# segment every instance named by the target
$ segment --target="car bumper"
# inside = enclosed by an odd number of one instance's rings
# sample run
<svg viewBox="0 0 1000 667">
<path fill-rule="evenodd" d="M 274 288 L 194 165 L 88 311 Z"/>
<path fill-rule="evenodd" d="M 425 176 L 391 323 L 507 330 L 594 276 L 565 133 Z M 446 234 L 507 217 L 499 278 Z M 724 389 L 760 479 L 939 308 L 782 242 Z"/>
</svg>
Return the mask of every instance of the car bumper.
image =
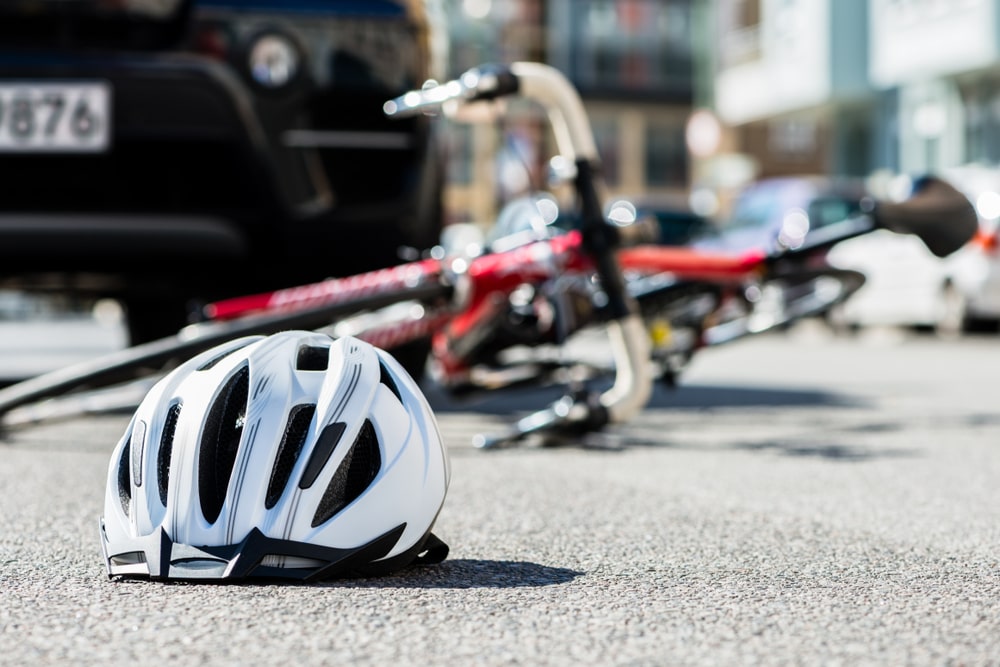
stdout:
<svg viewBox="0 0 1000 667">
<path fill-rule="evenodd" d="M 296 122 L 264 106 L 229 68 L 209 58 L 180 53 L 130 54 L 126 57 L 33 57 L 0 50 L 0 82 L 102 81 L 111 91 L 111 137 L 107 151 L 90 153 L 50 152 L 0 152 L 0 182 L 4 182 L 4 197 L 0 207 L 0 274 L 65 270 L 115 271 L 153 259 L 186 253 L 203 258 L 261 258 L 257 271 L 267 274 L 270 263 L 294 267 L 294 280 L 326 277 L 332 270 L 322 261 L 344 253 L 357 262 L 350 271 L 387 264 L 395 258 L 395 247 L 372 260 L 364 247 L 345 245 L 345 233 L 371 226 L 374 244 L 382 235 L 398 243 L 400 235 L 387 233 L 418 218 L 415 208 L 427 192 L 419 176 L 432 146 L 425 118 L 385 129 L 377 90 L 365 93 L 365 103 L 376 106 L 377 114 L 352 112 L 329 120 L 335 130 L 290 131 Z M 367 119 L 364 131 L 344 123 L 358 117 Z M 316 97 L 325 104 L 335 92 L 327 89 Z M 311 271 L 295 262 L 310 259 Z"/>
</svg>

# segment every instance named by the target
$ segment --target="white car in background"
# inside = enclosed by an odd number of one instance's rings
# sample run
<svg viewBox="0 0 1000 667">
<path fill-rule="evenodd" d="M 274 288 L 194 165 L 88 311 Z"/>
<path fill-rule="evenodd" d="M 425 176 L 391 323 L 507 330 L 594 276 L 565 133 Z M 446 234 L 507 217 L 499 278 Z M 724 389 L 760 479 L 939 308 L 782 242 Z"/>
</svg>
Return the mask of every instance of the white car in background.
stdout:
<svg viewBox="0 0 1000 667">
<path fill-rule="evenodd" d="M 981 172 L 978 179 L 967 175 L 950 175 L 950 180 L 967 194 L 976 206 L 980 221 L 980 230 L 972 241 L 949 257 L 941 259 L 931 254 L 917 238 L 882 230 L 838 244 L 828 253 L 828 261 L 834 266 L 861 271 L 866 275 L 866 284 L 836 311 L 835 320 L 837 324 L 855 327 L 882 326 L 907 326 L 931 328 L 942 334 L 952 335 L 967 331 L 996 331 L 1000 320 L 1000 251 L 997 234 L 1000 217 L 1000 174 L 993 174 L 991 179 L 983 179 Z"/>
</svg>

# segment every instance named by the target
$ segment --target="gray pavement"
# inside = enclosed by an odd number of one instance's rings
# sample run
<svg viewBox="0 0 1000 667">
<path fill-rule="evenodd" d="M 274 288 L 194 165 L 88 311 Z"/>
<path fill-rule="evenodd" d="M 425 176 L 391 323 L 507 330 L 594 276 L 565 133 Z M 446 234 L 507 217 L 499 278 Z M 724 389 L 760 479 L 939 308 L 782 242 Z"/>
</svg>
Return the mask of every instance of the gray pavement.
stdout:
<svg viewBox="0 0 1000 667">
<path fill-rule="evenodd" d="M 1000 665 L 1000 339 L 939 340 L 919 337 L 831 338 L 820 330 L 801 326 L 790 334 L 768 336 L 706 351 L 696 358 L 679 391 L 658 390 L 650 407 L 634 423 L 575 446 L 479 452 L 468 445 L 471 434 L 546 399 L 544 392 L 523 392 L 500 401 L 460 404 L 431 393 L 452 458 L 453 483 L 435 531 L 453 546 L 445 564 L 385 578 L 307 586 L 259 585 L 218 586 L 107 582 L 96 537 L 109 452 L 128 418 L 122 415 L 87 418 L 15 431 L 0 446 L 0 664 L 312 664 L 887 665 Z"/>
</svg>

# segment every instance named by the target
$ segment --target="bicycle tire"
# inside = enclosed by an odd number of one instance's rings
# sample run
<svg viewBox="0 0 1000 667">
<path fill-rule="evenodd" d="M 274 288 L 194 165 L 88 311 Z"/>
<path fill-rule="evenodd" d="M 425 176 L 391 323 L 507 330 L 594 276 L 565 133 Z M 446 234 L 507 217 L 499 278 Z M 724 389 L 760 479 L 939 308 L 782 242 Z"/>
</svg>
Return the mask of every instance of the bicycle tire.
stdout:
<svg viewBox="0 0 1000 667">
<path fill-rule="evenodd" d="M 249 335 L 267 335 L 290 329 L 317 329 L 329 325 L 336 319 L 409 300 L 429 302 L 448 298 L 452 289 L 443 282 L 402 288 L 339 303 L 270 314 L 257 314 L 220 322 L 209 322 L 192 325 L 177 334 L 124 349 L 49 372 L 0 389 L 0 419 L 16 408 L 76 391 L 105 388 L 163 371 L 171 362 L 191 356 L 226 341 Z"/>
</svg>

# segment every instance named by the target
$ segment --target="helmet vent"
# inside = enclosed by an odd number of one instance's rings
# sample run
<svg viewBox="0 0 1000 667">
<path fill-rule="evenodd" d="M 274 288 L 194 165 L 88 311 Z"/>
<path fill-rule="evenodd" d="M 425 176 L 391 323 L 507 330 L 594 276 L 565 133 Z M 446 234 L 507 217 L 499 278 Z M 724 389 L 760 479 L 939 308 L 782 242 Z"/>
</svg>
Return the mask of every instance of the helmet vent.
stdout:
<svg viewBox="0 0 1000 667">
<path fill-rule="evenodd" d="M 302 371 L 324 371 L 328 369 L 329 357 L 329 347 L 323 346 L 301 346 L 298 351 L 296 369 Z"/>
<path fill-rule="evenodd" d="M 217 365 L 219 362 L 235 352 L 252 343 L 255 340 L 248 340 L 243 344 L 226 350 L 215 356 L 197 368 L 198 371 L 205 371 L 210 369 Z"/>
<path fill-rule="evenodd" d="M 179 403 L 175 403 L 168 411 L 160 441 L 157 457 L 157 476 L 159 496 L 162 504 L 166 506 L 171 457 L 175 432 L 181 407 Z"/>
<path fill-rule="evenodd" d="M 376 477 L 381 467 L 381 458 L 379 445 L 375 430 L 370 420 L 365 420 L 358 436 L 333 476 L 318 506 L 311 525 L 316 527 L 330 519 L 361 495 Z"/>
<path fill-rule="evenodd" d="M 386 385 L 389 390 L 402 402 L 402 398 L 399 389 L 385 365 L 380 360 L 380 380 L 382 384 Z"/>
<path fill-rule="evenodd" d="M 316 409 L 316 405 L 304 404 L 293 407 L 288 418 L 285 431 L 282 437 L 271 474 L 265 501 L 265 507 L 270 510 L 277 504 L 287 484 L 302 448 Z"/>
<path fill-rule="evenodd" d="M 308 489 L 313 485 L 335 449 L 339 443 L 347 426 L 345 422 L 333 422 L 324 427 L 317 438 L 308 462 L 299 482 L 299 488 Z"/>
<path fill-rule="evenodd" d="M 243 429 L 246 414 L 249 385 L 249 368 L 245 365 L 228 380 L 219 393 L 209 411 L 202 436 L 199 453 L 199 494 L 203 515 L 209 523 L 214 523 L 220 514 L 235 461 Z"/>
<path fill-rule="evenodd" d="M 131 490 L 130 464 L 131 448 L 131 432 L 127 438 L 123 447 L 118 465 L 118 473 L 117 477 L 119 501 L 126 516 L 130 515 L 130 508 L 132 495 Z"/>
</svg>

